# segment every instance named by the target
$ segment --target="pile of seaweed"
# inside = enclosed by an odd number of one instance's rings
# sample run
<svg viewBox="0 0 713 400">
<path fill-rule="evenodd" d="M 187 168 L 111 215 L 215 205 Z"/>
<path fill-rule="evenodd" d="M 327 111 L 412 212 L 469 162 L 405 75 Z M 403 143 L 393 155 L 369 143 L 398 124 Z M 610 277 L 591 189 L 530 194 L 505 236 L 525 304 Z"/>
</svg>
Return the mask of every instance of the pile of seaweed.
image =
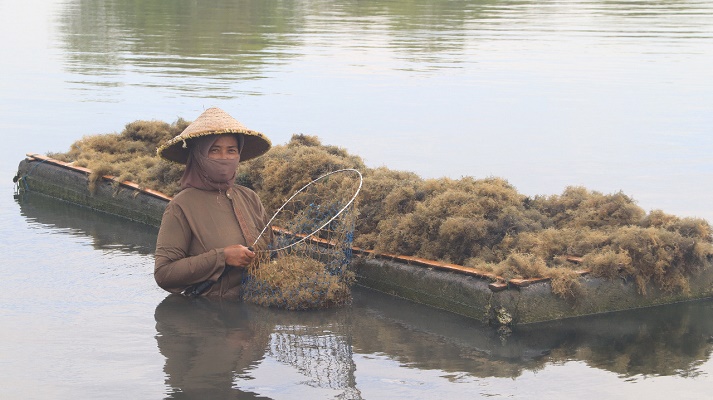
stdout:
<svg viewBox="0 0 713 400">
<path fill-rule="evenodd" d="M 424 179 L 411 172 L 366 167 L 362 159 L 337 146 L 323 145 L 317 137 L 295 134 L 287 144 L 274 146 L 265 156 L 240 164 L 237 182 L 256 190 L 268 210 L 276 210 L 296 189 L 325 173 L 344 168 L 361 170 L 365 180 L 360 195 L 355 246 L 380 252 L 420 257 L 468 266 L 507 278 L 551 278 L 553 292 L 564 298 L 576 298 L 579 288 L 578 271 L 584 268 L 597 277 L 633 279 L 643 295 L 651 284 L 667 292 L 688 292 L 690 274 L 710 265 L 713 260 L 713 238 L 710 224 L 703 219 L 671 215 L 659 210 L 646 212 L 624 193 L 605 194 L 582 187 L 568 187 L 559 195 L 527 196 L 520 193 L 505 179 L 494 177 L 477 179 L 473 177 Z M 156 145 L 179 133 L 187 124 L 183 119 L 171 124 L 152 121 L 138 121 L 128 124 L 121 134 L 87 136 L 73 144 L 69 152 L 50 156 L 98 171 L 94 175 L 110 174 L 171 195 L 175 195 L 183 166 L 160 160 L 155 154 Z"/>
<path fill-rule="evenodd" d="M 156 154 L 157 147 L 181 133 L 190 123 L 181 118 L 171 124 L 159 121 L 137 121 L 127 124 L 121 133 L 115 133 L 91 135 L 86 136 L 72 144 L 68 152 L 64 153 L 48 153 L 50 157 L 92 170 L 90 177 L 90 191 L 94 194 L 94 185 L 99 178 L 105 175 L 113 175 L 120 181 L 130 181 L 138 184 L 142 188 L 148 188 L 160 191 L 169 195 L 174 195 L 179 189 L 179 181 L 183 173 L 184 166 L 161 159 Z"/>
</svg>

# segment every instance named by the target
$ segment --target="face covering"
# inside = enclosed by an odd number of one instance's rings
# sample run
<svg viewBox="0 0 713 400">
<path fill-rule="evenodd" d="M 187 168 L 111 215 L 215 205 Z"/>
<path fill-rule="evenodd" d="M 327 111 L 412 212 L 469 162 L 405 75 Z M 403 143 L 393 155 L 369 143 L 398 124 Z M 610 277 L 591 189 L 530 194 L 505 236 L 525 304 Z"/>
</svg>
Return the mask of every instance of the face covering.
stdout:
<svg viewBox="0 0 713 400">
<path fill-rule="evenodd" d="M 212 146 L 218 138 L 218 135 L 209 135 L 192 139 L 190 143 L 190 148 L 189 155 L 184 174 L 180 182 L 181 190 L 190 187 L 202 190 L 217 191 L 224 191 L 233 186 L 239 159 L 212 159 L 208 157 L 209 151 Z M 239 149 L 242 149 L 241 135 L 234 135 L 238 141 Z"/>
</svg>

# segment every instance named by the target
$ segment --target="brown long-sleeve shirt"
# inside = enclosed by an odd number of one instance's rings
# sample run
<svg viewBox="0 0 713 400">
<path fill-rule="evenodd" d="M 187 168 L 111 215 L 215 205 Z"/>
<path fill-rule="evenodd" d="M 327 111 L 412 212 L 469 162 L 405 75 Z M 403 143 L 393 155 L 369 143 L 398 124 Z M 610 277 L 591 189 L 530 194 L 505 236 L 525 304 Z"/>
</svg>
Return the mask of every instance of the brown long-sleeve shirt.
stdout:
<svg viewBox="0 0 713 400">
<path fill-rule="evenodd" d="M 238 244 L 251 246 L 269 220 L 258 196 L 250 189 L 240 186 L 233 186 L 226 193 L 188 188 L 178 193 L 168 205 L 163 215 L 157 241 L 154 276 L 158 285 L 169 292 L 178 293 L 208 280 L 217 282 L 202 294 L 230 297 L 238 297 L 245 269 L 226 266 L 223 249 L 228 246 Z M 241 227 L 237 215 L 241 215 L 245 226 Z"/>
</svg>

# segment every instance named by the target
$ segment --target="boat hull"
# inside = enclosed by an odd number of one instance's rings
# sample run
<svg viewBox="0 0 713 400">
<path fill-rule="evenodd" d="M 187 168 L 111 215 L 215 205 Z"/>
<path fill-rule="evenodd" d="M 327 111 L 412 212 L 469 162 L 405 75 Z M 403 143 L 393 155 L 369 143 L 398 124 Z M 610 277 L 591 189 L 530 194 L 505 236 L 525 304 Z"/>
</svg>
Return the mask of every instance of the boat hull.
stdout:
<svg viewBox="0 0 713 400">
<path fill-rule="evenodd" d="M 564 299 L 552 293 L 550 283 L 547 279 L 509 280 L 479 272 L 472 268 L 416 258 L 381 254 L 361 249 L 353 249 L 355 257 L 352 266 L 357 276 L 357 283 L 367 288 L 497 325 L 526 324 L 647 307 L 713 297 L 713 265 L 708 265 L 690 278 L 690 290 L 684 293 L 665 292 L 650 284 L 646 289 L 646 295 L 641 295 L 634 281 L 621 279 L 613 280 L 594 277 L 582 271 L 579 283 L 579 292 L 576 297 Z M 32 154 L 20 162 L 16 179 L 19 191 L 37 192 L 99 211 L 116 215 L 156 227 L 160 226 L 162 214 L 170 198 L 162 193 L 142 188 L 132 182 L 120 182 L 113 176 L 100 177 L 95 183 L 93 193 L 89 189 L 89 177 L 92 171 L 42 156 Z"/>
</svg>

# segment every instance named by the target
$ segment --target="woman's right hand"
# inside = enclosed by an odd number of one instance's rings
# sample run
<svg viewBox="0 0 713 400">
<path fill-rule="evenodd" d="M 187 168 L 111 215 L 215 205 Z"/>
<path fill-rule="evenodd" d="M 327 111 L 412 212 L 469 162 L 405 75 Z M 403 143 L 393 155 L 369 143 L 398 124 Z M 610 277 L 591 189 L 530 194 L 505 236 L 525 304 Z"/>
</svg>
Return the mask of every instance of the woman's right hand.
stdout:
<svg viewBox="0 0 713 400">
<path fill-rule="evenodd" d="M 224 248 L 225 263 L 230 266 L 237 267 L 247 267 L 252 261 L 255 257 L 255 253 L 247 247 L 242 245 L 233 245 Z"/>
</svg>

